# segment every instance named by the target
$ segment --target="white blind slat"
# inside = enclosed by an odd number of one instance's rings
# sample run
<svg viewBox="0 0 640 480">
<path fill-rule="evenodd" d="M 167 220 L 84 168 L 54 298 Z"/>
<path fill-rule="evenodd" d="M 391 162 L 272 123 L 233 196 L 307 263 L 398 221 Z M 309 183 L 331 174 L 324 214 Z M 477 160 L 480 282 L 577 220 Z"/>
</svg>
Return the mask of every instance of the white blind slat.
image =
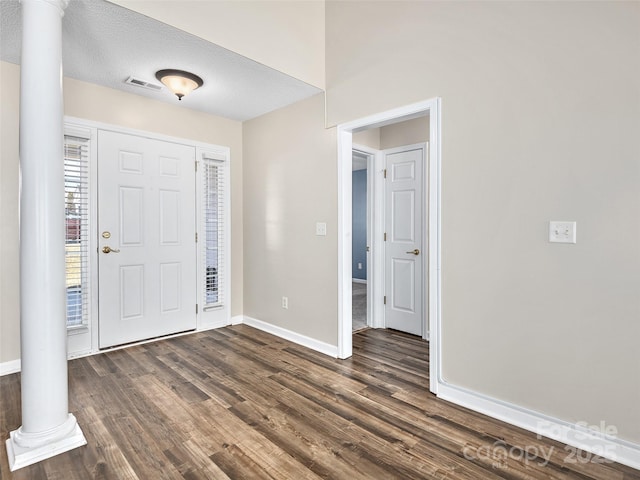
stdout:
<svg viewBox="0 0 640 480">
<path fill-rule="evenodd" d="M 66 319 L 68 328 L 74 328 L 88 325 L 89 306 L 89 274 L 88 270 L 89 216 L 89 139 L 65 134 L 64 141 L 65 201 L 65 219 L 66 231 L 65 254 L 65 266 L 67 305 Z"/>
<path fill-rule="evenodd" d="M 204 227 L 203 258 L 204 285 L 203 298 L 205 308 L 223 305 L 224 301 L 224 289 L 220 287 L 223 285 L 226 272 L 226 266 L 224 260 L 224 249 L 226 240 L 224 236 L 225 211 L 224 206 L 224 199 L 225 183 L 223 163 L 210 155 L 203 155 L 203 194 L 202 198 L 203 204 L 203 223 Z"/>
</svg>

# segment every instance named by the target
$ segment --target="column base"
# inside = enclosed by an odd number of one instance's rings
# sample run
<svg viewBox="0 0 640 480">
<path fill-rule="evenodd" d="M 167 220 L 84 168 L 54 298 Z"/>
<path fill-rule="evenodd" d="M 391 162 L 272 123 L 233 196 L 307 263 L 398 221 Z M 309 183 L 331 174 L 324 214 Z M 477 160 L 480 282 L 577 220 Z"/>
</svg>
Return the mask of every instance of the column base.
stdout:
<svg viewBox="0 0 640 480">
<path fill-rule="evenodd" d="M 14 471 L 87 444 L 85 437 L 73 414 L 69 414 L 67 421 L 55 429 L 41 434 L 26 434 L 19 429 L 10 432 L 10 438 L 6 440 L 6 446 L 10 471 Z"/>
</svg>

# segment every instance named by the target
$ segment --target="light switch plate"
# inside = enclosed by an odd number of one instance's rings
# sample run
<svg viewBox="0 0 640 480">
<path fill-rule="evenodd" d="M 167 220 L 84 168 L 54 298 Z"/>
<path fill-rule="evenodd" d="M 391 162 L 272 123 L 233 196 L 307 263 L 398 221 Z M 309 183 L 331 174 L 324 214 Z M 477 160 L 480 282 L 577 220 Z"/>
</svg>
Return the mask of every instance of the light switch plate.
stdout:
<svg viewBox="0 0 640 480">
<path fill-rule="evenodd" d="M 567 243 L 576 244 L 576 221 L 550 221 L 549 226 L 549 241 L 553 243 Z"/>
<path fill-rule="evenodd" d="M 316 225 L 316 235 L 319 236 L 326 236 L 327 234 L 327 224 L 323 222 L 317 222 Z"/>
</svg>

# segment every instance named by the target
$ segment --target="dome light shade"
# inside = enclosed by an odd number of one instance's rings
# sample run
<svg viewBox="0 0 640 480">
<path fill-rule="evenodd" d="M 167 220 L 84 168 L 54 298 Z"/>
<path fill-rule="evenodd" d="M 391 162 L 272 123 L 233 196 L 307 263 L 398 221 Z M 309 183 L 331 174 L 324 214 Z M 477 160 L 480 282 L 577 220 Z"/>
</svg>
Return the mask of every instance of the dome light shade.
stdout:
<svg viewBox="0 0 640 480">
<path fill-rule="evenodd" d="M 185 71 L 172 69 L 166 69 L 156 72 L 156 78 L 166 86 L 177 96 L 180 101 L 184 96 L 203 85 L 203 80 L 198 76 Z"/>
</svg>

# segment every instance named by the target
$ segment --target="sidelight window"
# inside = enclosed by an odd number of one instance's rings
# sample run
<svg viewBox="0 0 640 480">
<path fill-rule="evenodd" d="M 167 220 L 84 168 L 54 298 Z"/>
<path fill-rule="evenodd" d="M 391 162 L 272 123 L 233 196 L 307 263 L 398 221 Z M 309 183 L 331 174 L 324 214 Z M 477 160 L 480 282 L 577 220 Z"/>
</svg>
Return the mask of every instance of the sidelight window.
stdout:
<svg viewBox="0 0 640 480">
<path fill-rule="evenodd" d="M 224 303 L 224 290 L 226 270 L 225 255 L 225 244 L 227 240 L 224 235 L 225 229 L 225 195 L 226 185 L 224 160 L 216 159 L 214 155 L 204 154 L 201 163 L 203 170 L 202 174 L 203 184 L 202 206 L 204 239 L 201 243 L 203 249 L 202 256 L 204 277 L 202 297 L 204 308 L 220 306 Z"/>
<path fill-rule="evenodd" d="M 67 303 L 66 318 L 67 328 L 75 328 L 87 326 L 89 313 L 89 227 L 89 136 L 64 135 L 65 224 L 66 228 L 65 243 L 65 261 L 66 295 Z"/>
</svg>

